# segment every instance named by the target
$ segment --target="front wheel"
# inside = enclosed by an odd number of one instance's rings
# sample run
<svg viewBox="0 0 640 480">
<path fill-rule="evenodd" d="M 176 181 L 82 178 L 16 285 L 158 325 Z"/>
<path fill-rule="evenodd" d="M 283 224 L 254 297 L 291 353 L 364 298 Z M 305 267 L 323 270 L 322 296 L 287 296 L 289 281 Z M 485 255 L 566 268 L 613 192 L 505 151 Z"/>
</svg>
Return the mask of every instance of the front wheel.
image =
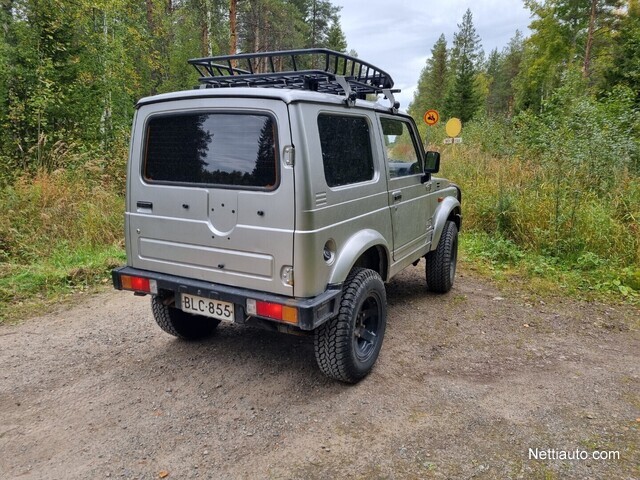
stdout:
<svg viewBox="0 0 640 480">
<path fill-rule="evenodd" d="M 458 239 L 458 229 L 456 225 L 453 221 L 447 221 L 446 223 L 436 250 L 430 252 L 425 256 L 426 262 L 426 277 L 427 287 L 430 291 L 438 293 L 446 293 L 452 288 L 454 281 L 457 261 Z"/>
<path fill-rule="evenodd" d="M 387 308 L 385 286 L 379 274 L 372 270 L 360 268 L 354 268 L 345 281 L 338 315 L 317 328 L 314 333 L 315 356 L 319 367 L 323 373 L 332 378 L 348 383 L 356 383 L 370 372 L 378 357 L 385 333 Z"/>
<path fill-rule="evenodd" d="M 171 335 L 186 340 L 197 340 L 206 338 L 212 335 L 214 331 L 220 322 L 219 320 L 197 315 L 193 315 L 176 308 L 166 305 L 160 297 L 154 295 L 151 300 L 152 311 L 155 320 L 162 330 Z"/>
</svg>

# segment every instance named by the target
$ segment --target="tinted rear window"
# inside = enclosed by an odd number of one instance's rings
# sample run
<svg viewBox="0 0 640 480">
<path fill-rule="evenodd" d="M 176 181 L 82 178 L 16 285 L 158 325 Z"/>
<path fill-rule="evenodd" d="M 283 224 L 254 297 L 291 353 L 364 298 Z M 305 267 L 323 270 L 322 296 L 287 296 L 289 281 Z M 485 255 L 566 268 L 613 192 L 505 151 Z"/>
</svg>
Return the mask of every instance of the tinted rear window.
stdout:
<svg viewBox="0 0 640 480">
<path fill-rule="evenodd" d="M 271 117 L 266 115 L 210 113 L 187 113 L 174 115 L 152 117 L 147 124 L 146 149 L 144 167 L 144 178 L 149 181 L 261 188 L 271 189 L 276 187 L 278 176 L 276 153 L 275 123 Z"/>
<path fill-rule="evenodd" d="M 374 173 L 374 169 L 368 120 L 363 117 L 357 117 L 322 114 L 318 116 L 318 122 L 325 177 L 328 186 L 332 187 L 372 180 Z"/>
</svg>

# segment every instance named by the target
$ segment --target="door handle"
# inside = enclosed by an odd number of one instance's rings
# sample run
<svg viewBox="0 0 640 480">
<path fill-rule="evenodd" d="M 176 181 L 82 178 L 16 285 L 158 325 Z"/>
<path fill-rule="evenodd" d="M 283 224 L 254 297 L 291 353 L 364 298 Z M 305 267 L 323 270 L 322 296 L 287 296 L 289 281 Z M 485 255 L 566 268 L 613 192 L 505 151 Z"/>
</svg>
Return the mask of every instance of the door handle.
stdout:
<svg viewBox="0 0 640 480">
<path fill-rule="evenodd" d="M 137 208 L 148 209 L 152 209 L 153 207 L 153 206 L 152 202 L 144 201 L 136 201 L 138 202 L 136 204 Z"/>
<path fill-rule="evenodd" d="M 402 193 L 398 191 L 394 192 L 393 191 L 392 195 L 394 202 L 400 201 L 402 198 Z"/>
</svg>

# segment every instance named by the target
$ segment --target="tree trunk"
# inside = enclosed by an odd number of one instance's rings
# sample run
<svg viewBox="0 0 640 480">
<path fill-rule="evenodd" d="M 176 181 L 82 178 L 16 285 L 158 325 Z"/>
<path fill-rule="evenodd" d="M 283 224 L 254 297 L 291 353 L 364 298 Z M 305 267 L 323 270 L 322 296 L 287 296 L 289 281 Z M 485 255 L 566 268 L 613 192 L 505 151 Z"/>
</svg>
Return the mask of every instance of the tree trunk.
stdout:
<svg viewBox="0 0 640 480">
<path fill-rule="evenodd" d="M 210 22 L 210 14 L 206 0 L 202 0 L 202 8 L 203 10 L 201 18 L 201 47 L 202 55 L 206 57 L 212 55 L 211 51 L 210 36 L 209 28 Z"/>
<path fill-rule="evenodd" d="M 155 31 L 154 23 L 153 18 L 153 4 L 152 0 L 145 0 L 146 6 L 146 14 L 149 31 L 152 36 L 154 35 Z"/>
<path fill-rule="evenodd" d="M 230 35 L 229 54 L 234 56 L 237 52 L 237 26 L 236 28 L 237 20 L 237 0 L 230 0 L 229 15 L 230 31 Z"/>
<path fill-rule="evenodd" d="M 597 0 L 591 0 L 591 9 L 588 30 L 587 38 L 584 61 L 583 66 L 583 78 L 589 78 L 591 73 L 590 71 L 591 53 L 592 49 L 595 26 L 597 6 Z"/>
</svg>

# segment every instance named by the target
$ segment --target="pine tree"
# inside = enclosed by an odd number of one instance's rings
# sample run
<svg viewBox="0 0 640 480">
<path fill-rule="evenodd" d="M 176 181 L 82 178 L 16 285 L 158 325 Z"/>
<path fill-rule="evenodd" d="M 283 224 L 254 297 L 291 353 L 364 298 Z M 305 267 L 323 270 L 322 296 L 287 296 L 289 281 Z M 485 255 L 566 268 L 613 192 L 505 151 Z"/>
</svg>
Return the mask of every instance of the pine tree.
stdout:
<svg viewBox="0 0 640 480">
<path fill-rule="evenodd" d="M 462 23 L 458 25 L 458 31 L 454 36 L 451 58 L 453 81 L 445 99 L 444 113 L 447 116 L 460 118 L 462 122 L 467 122 L 475 115 L 480 103 L 480 98 L 477 90 L 476 79 L 483 56 L 480 40 L 473 24 L 471 12 L 469 8 L 463 16 Z"/>
<path fill-rule="evenodd" d="M 339 19 L 336 19 L 332 24 L 327 33 L 326 47 L 332 50 L 344 53 L 347 51 L 347 43 L 346 38 L 342 30 L 341 25 Z"/>
<path fill-rule="evenodd" d="M 416 118 L 421 118 L 424 113 L 430 109 L 435 109 L 441 111 L 443 107 L 449 78 L 447 43 L 444 34 L 442 34 L 431 49 L 431 55 L 421 73 L 416 91 L 412 102 L 409 108 L 410 113 Z"/>
<path fill-rule="evenodd" d="M 521 32 L 517 30 L 514 36 L 500 54 L 496 48 L 489 55 L 486 68 L 486 74 L 488 81 L 488 93 L 486 101 L 486 110 L 489 115 L 501 115 L 513 113 L 514 101 L 514 80 L 517 76 L 520 70 L 523 52 L 523 38 Z"/>
<path fill-rule="evenodd" d="M 486 74 L 488 81 L 488 92 L 486 100 L 486 110 L 488 115 L 493 116 L 504 112 L 505 80 L 503 73 L 503 69 L 504 59 L 496 48 L 490 52 L 487 63 Z"/>
</svg>

